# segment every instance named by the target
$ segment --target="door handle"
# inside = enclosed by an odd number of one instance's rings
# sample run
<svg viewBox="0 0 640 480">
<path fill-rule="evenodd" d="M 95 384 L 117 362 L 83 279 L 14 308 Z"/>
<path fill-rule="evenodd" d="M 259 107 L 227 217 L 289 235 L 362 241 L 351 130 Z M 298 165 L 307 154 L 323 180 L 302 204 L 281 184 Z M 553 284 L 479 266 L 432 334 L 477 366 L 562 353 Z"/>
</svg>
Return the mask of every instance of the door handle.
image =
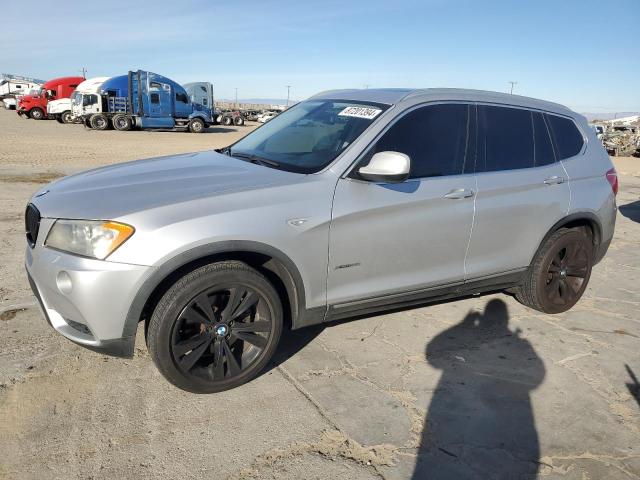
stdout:
<svg viewBox="0 0 640 480">
<path fill-rule="evenodd" d="M 565 179 L 563 177 L 559 176 L 553 176 L 549 177 L 544 180 L 544 184 L 549 185 L 561 184 L 564 183 Z"/>
<path fill-rule="evenodd" d="M 454 189 L 444 195 L 444 198 L 451 199 L 461 199 L 468 198 L 473 196 L 475 192 L 473 190 L 469 189 Z"/>
</svg>

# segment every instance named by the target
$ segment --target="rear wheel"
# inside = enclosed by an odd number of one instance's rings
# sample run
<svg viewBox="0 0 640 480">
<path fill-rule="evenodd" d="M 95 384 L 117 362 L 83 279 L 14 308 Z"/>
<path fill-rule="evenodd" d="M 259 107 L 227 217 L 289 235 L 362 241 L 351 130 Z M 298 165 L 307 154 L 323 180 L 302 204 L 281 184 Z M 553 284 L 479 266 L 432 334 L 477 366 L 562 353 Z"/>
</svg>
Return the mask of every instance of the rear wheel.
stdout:
<svg viewBox="0 0 640 480">
<path fill-rule="evenodd" d="M 132 126 L 132 122 L 131 118 L 124 114 L 118 114 L 113 117 L 112 121 L 114 129 L 120 131 L 126 131 L 131 130 Z"/>
<path fill-rule="evenodd" d="M 92 129 L 97 130 L 107 130 L 109 126 L 109 122 L 107 117 L 103 114 L 97 113 L 90 117 L 89 122 Z"/>
<path fill-rule="evenodd" d="M 226 126 L 231 126 L 233 123 L 233 119 L 229 116 L 224 116 L 221 123 Z"/>
<path fill-rule="evenodd" d="M 265 366 L 275 351 L 282 331 L 282 307 L 276 291 L 264 276 L 244 263 L 236 261 L 226 261 L 206 265 L 184 276 L 173 285 L 162 298 L 154 311 L 148 327 L 147 342 L 152 359 L 165 378 L 179 388 L 196 393 L 212 393 L 236 387 L 254 378 Z"/>
<path fill-rule="evenodd" d="M 593 264 L 593 245 L 591 241 L 582 231 L 575 229 L 561 229 L 550 236 L 538 253 L 526 276 L 523 284 L 516 291 L 516 298 L 525 305 L 545 313 L 559 313 L 567 311 L 576 304 L 584 292 L 589 280 Z"/>
<path fill-rule="evenodd" d="M 200 133 L 204 130 L 205 126 L 204 122 L 202 119 L 198 118 L 193 118 L 189 123 L 188 128 L 191 133 Z"/>
<path fill-rule="evenodd" d="M 44 114 L 43 110 L 37 107 L 33 108 L 29 113 L 30 118 L 31 118 L 35 120 L 41 120 L 44 118 Z"/>
<path fill-rule="evenodd" d="M 234 125 L 239 126 L 243 126 L 244 124 L 244 119 L 242 116 L 238 116 L 234 118 Z"/>
</svg>

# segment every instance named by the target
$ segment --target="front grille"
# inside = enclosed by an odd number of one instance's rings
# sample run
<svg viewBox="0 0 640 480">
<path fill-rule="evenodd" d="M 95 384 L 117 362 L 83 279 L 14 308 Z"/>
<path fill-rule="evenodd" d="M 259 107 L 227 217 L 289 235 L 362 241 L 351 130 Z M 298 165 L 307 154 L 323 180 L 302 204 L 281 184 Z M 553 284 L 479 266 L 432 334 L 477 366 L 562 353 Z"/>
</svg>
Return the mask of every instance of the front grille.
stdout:
<svg viewBox="0 0 640 480">
<path fill-rule="evenodd" d="M 36 242 L 40 225 L 41 216 L 39 211 L 33 204 L 29 204 L 26 209 L 25 216 L 25 227 L 26 237 L 28 242 L 31 247 L 34 247 Z"/>
</svg>

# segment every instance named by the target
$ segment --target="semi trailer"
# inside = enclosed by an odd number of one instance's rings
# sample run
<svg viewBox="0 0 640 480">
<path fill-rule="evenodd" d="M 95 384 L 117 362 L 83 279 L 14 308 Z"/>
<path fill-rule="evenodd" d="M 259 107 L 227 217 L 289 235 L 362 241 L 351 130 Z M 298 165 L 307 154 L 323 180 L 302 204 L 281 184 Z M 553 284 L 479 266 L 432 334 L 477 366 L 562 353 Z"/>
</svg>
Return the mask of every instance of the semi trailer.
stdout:
<svg viewBox="0 0 640 480">
<path fill-rule="evenodd" d="M 26 95 L 19 98 L 17 108 L 18 115 L 23 116 L 37 120 L 47 118 L 47 105 L 49 101 L 64 98 L 69 98 L 76 87 L 85 80 L 83 77 L 63 77 L 50 80 L 44 83 L 40 89 L 33 95 Z"/>
<path fill-rule="evenodd" d="M 91 128 L 98 130 L 104 130 L 112 126 L 117 130 L 126 131 L 134 128 L 145 129 L 162 129 L 185 130 L 197 133 L 202 132 L 205 127 L 214 123 L 212 108 L 199 104 L 193 104 L 183 87 L 169 78 L 150 72 L 139 70 L 127 72 L 127 95 L 115 91 L 112 96 L 104 83 L 101 92 L 102 111 L 91 115 L 88 121 Z"/>
<path fill-rule="evenodd" d="M 110 78 L 108 77 L 96 77 L 85 80 L 78 85 L 69 98 L 62 98 L 55 100 L 49 101 L 47 105 L 47 113 L 48 117 L 55 118 L 58 122 L 67 124 L 75 122 L 72 112 L 72 107 L 74 99 L 86 95 L 97 93 L 104 82 Z"/>
</svg>

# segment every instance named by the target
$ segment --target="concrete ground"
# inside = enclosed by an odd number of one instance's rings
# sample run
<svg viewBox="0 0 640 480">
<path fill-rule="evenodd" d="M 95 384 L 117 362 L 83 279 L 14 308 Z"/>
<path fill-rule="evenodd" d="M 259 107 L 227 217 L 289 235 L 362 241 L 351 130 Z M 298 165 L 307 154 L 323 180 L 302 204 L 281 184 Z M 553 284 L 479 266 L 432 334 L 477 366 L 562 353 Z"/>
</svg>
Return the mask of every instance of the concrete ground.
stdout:
<svg viewBox="0 0 640 480">
<path fill-rule="evenodd" d="M 640 159 L 615 159 L 621 175 L 620 208 L 615 239 L 606 258 L 595 268 L 586 295 L 571 312 L 555 316 L 543 315 L 523 307 L 507 294 L 476 297 L 288 333 L 269 369 L 248 385 L 216 395 L 193 395 L 173 388 L 155 371 L 140 332 L 133 360 L 113 359 L 78 347 L 52 331 L 42 320 L 22 269 L 24 243 L 22 216 L 27 199 L 42 183 L 61 174 L 97 165 L 150 156 L 207 149 L 230 143 L 251 128 L 218 128 L 205 134 L 84 131 L 83 126 L 24 120 L 0 108 L 0 479 L 212 478 L 259 479 L 432 479 L 640 479 L 640 206 Z"/>
</svg>

